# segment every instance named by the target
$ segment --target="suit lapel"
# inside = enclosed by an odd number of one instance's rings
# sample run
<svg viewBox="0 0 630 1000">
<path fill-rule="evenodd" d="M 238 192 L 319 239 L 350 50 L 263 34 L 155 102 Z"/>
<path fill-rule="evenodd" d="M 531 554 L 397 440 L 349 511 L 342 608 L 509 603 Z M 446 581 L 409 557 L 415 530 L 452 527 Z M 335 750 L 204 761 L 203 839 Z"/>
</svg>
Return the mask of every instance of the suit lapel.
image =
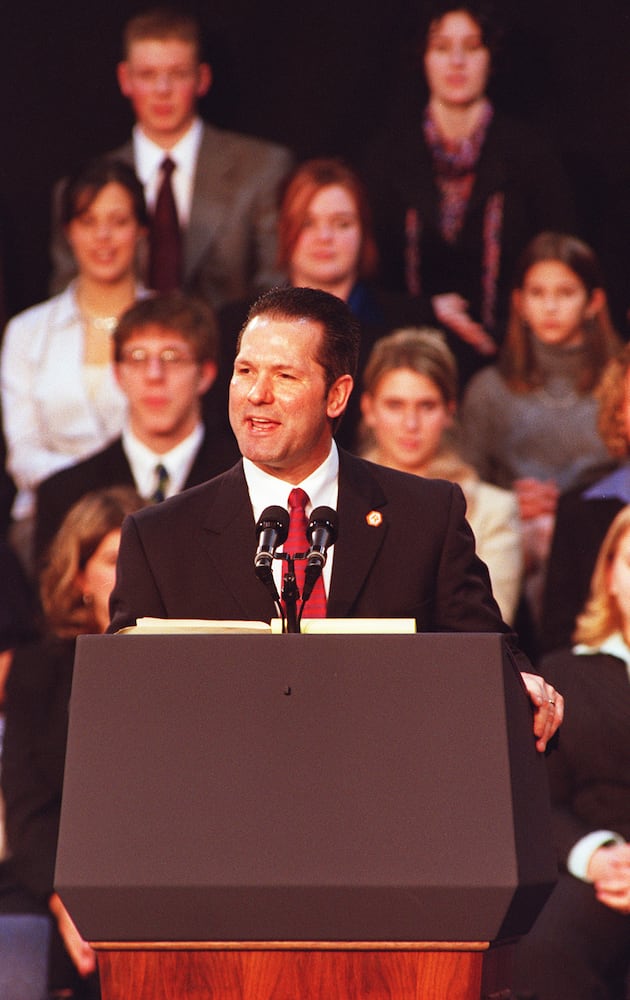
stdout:
<svg viewBox="0 0 630 1000">
<path fill-rule="evenodd" d="M 340 450 L 340 464 L 338 506 L 339 528 L 338 540 L 335 545 L 333 566 L 327 613 L 331 617 L 345 617 L 350 613 L 371 570 L 373 564 L 387 536 L 387 524 L 384 512 L 387 502 L 386 497 L 377 481 L 370 475 L 369 468 L 351 455 Z"/>
<path fill-rule="evenodd" d="M 103 466 L 107 476 L 107 483 L 118 483 L 132 486 L 137 489 L 132 469 L 124 449 L 122 442 L 122 438 L 118 438 L 113 442 L 103 454 Z"/>
<path fill-rule="evenodd" d="M 225 191 L 225 173 L 229 165 L 229 157 L 226 148 L 227 144 L 217 130 L 205 123 L 196 166 L 189 223 L 185 231 L 184 248 L 184 265 L 186 274 L 193 274 L 200 260 L 206 254 L 210 240 L 210 234 L 216 234 L 219 230 L 225 214 L 225 206 L 231 204 L 229 193 Z"/>
<path fill-rule="evenodd" d="M 204 517 L 202 528 L 203 537 L 202 544 L 214 568 L 213 586 L 230 594 L 240 609 L 242 618 L 267 621 L 275 615 L 273 601 L 261 582 L 255 577 L 253 562 L 256 548 L 255 525 L 241 461 L 222 478 L 217 491 Z"/>
</svg>

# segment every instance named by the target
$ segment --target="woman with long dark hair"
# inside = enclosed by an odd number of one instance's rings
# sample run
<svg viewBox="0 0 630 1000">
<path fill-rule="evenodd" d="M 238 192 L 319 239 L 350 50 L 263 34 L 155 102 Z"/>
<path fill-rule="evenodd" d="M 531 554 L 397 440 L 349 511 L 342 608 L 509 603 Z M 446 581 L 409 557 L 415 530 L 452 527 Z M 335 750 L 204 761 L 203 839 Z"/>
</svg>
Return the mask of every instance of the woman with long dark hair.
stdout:
<svg viewBox="0 0 630 1000">
<path fill-rule="evenodd" d="M 105 446 L 121 432 L 127 400 L 117 384 L 112 367 L 112 335 L 119 317 L 143 292 L 136 278 L 136 255 L 147 226 L 143 189 L 131 167 L 121 162 L 102 159 L 93 162 L 69 179 L 63 193 L 62 214 L 64 230 L 78 264 L 78 275 L 64 292 L 15 316 L 6 326 L 0 363 L 3 423 L 7 446 L 7 467 L 17 487 L 9 536 L 28 567 L 31 561 L 31 534 L 35 488 L 43 479 Z"/>
</svg>

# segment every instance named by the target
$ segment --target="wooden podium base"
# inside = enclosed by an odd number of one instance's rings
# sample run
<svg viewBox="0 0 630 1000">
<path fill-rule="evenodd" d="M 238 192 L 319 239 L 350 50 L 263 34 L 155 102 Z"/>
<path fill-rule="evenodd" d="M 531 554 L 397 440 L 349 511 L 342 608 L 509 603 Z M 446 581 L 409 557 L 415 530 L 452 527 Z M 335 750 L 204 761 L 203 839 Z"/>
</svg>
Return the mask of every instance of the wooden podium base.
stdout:
<svg viewBox="0 0 630 1000">
<path fill-rule="evenodd" d="M 508 943 L 494 946 L 487 942 L 343 943 L 302 942 L 196 943 L 185 944 L 161 943 L 115 944 L 96 943 L 103 1000 L 509 1000 L 513 995 L 510 989 L 512 948 Z"/>
</svg>

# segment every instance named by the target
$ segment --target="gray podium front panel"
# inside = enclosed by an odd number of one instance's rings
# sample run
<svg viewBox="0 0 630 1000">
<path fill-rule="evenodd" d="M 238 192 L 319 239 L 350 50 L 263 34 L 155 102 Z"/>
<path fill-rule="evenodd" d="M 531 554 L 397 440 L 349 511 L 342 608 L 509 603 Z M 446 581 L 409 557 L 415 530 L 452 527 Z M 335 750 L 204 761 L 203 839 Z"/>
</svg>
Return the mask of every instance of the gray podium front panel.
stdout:
<svg viewBox="0 0 630 1000">
<path fill-rule="evenodd" d="M 529 702 L 500 636 L 481 633 L 354 636 L 247 635 L 93 636 L 79 638 L 72 694 L 64 792 L 55 885 L 88 940 L 493 940 L 526 932 L 556 879 L 544 764 L 535 750 Z"/>
</svg>

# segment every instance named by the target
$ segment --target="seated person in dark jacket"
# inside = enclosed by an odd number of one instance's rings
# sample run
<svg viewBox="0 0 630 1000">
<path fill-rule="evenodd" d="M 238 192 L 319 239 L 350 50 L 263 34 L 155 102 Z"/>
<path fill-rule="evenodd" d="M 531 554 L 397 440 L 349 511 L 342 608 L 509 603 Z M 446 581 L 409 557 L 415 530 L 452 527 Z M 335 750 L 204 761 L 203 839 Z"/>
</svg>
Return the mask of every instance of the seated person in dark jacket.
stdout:
<svg viewBox="0 0 630 1000">
<path fill-rule="evenodd" d="M 630 346 L 626 346 L 605 368 L 595 393 L 599 401 L 598 430 L 611 455 L 611 466 L 589 485 L 582 484 L 564 493 L 559 498 L 548 566 L 543 605 L 541 638 L 543 649 L 549 651 L 566 646 L 569 642 L 575 626 L 575 621 L 586 600 L 591 577 L 600 546 L 611 523 L 619 511 L 630 502 Z"/>
<path fill-rule="evenodd" d="M 630 838 L 630 507 L 623 509 L 612 522 L 599 553 L 585 610 L 578 618 L 572 647 L 559 650 L 543 660 L 544 675 L 561 688 L 570 707 L 559 735 L 558 749 L 547 758 L 553 809 L 553 829 L 560 867 L 559 882 L 530 932 L 518 943 L 514 982 L 520 996 L 542 1000 L 626 1000 L 625 982 L 630 968 Z"/>
<path fill-rule="evenodd" d="M 159 500 L 211 478 L 231 466 L 239 454 L 233 436 L 224 426 L 204 424 L 201 418 L 201 398 L 212 386 L 218 370 L 218 337 L 213 314 L 205 304 L 175 292 L 142 300 L 123 315 L 114 334 L 116 376 L 129 402 L 128 420 L 122 436 L 104 449 L 85 460 L 50 477 L 41 484 L 37 492 L 36 553 L 40 561 L 69 507 L 86 492 L 120 484 L 133 485 L 146 500 Z"/>
<path fill-rule="evenodd" d="M 2 788 L 5 801 L 8 859 L 0 864 L 0 924 L 15 915 L 52 918 L 50 989 L 72 988 L 75 1000 L 98 997 L 94 953 L 80 935 L 58 895 L 52 890 L 62 791 L 69 702 L 76 635 L 103 632 L 109 620 L 108 601 L 113 584 L 122 521 L 126 515 L 141 508 L 143 501 L 130 487 L 119 487 L 85 495 L 69 512 L 55 538 L 40 583 L 46 633 L 42 639 L 16 648 L 7 684 L 5 745 L 3 753 Z M 6 969 L 0 968 L 0 992 L 3 997 L 12 996 L 23 976 L 13 965 L 14 979 L 7 981 Z M 24 956 L 29 968 L 42 959 L 40 939 L 34 938 L 32 954 Z M 20 1000 L 41 1000 L 41 995 L 19 993 Z"/>
</svg>

